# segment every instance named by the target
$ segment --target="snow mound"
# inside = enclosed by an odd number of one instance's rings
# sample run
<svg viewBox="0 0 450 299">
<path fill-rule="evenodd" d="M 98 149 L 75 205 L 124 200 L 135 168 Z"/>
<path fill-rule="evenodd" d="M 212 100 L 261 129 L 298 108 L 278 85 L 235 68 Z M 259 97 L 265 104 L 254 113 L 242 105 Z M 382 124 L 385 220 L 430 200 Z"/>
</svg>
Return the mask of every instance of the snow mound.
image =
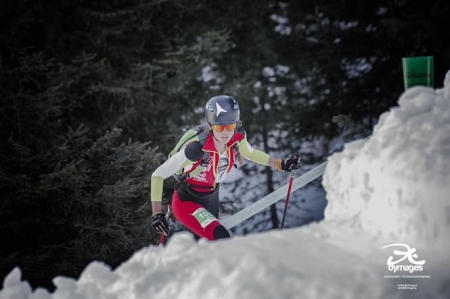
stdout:
<svg viewBox="0 0 450 299">
<path fill-rule="evenodd" d="M 400 242 L 429 247 L 443 259 L 450 259 L 449 251 L 450 241 L 449 235 L 450 227 L 450 71 L 446 77 L 443 89 L 435 90 L 424 87 L 409 88 L 399 99 L 398 106 L 383 114 L 374 128 L 373 135 L 367 139 L 346 144 L 342 152 L 333 155 L 329 158 L 323 181 L 329 203 L 325 213 L 325 219 L 332 220 L 353 219 L 349 224 L 356 230 L 361 230 L 374 237 L 392 243 Z"/>
<path fill-rule="evenodd" d="M 367 299 L 388 298 L 395 299 L 428 298 L 445 299 L 450 292 L 444 288 L 442 278 L 449 273 L 439 269 L 433 270 L 434 279 L 420 281 L 419 289 L 412 291 L 397 290 L 398 280 L 385 278 L 385 262 L 388 254 L 382 251 L 379 245 L 364 236 L 355 236 L 354 242 L 340 244 L 338 240 L 348 239 L 348 234 L 340 228 L 326 225 L 314 224 L 308 227 L 263 233 L 214 242 L 201 241 L 197 244 L 189 233 L 183 232 L 174 235 L 165 247 L 149 246 L 138 251 L 126 262 L 114 270 L 101 262 L 93 262 L 86 267 L 78 280 L 64 277 L 56 277 L 53 281 L 56 287 L 55 293 L 50 293 L 44 289 L 32 291 L 28 283 L 21 280 L 20 270 L 16 268 L 6 278 L 0 295 L 0 299 L 138 299 L 146 298 L 173 299 L 209 299 L 213 298 L 228 299 L 252 299 L 256 298 L 267 299 L 279 298 L 288 299 L 306 298 L 343 299 L 363 298 Z M 346 247 L 357 249 L 360 254 L 356 255 Z"/>
<path fill-rule="evenodd" d="M 1 299 L 91 299 L 192 298 L 252 298 L 357 298 L 381 298 L 387 295 L 391 298 L 402 298 L 394 295 L 400 295 L 393 284 L 388 288 L 384 287 L 381 273 L 375 269 L 371 261 L 357 257 L 334 245 L 325 243 L 322 235 L 317 231 L 290 230 L 258 234 L 247 237 L 238 237 L 225 241 L 196 243 L 188 233 L 181 233 L 174 235 L 165 248 L 151 246 L 138 251 L 125 263 L 113 271 L 103 263 L 93 262 L 86 268 L 78 280 L 61 277 L 53 279 L 57 288 L 53 295 L 41 289 L 33 293 L 27 282 L 20 282 L 20 270 L 14 269 L 5 280 L 4 289 L 0 294 Z"/>
</svg>

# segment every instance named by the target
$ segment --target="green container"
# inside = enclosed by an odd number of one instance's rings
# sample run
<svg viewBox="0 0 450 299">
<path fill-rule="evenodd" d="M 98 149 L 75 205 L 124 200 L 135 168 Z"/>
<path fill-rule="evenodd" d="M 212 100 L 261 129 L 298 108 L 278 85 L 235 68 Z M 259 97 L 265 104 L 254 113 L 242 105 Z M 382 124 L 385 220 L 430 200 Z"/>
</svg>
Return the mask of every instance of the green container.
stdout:
<svg viewBox="0 0 450 299">
<path fill-rule="evenodd" d="M 434 88 L 434 60 L 433 56 L 422 56 L 420 57 L 408 57 L 402 58 L 403 74 L 404 84 L 405 90 L 413 86 L 425 86 Z"/>
</svg>

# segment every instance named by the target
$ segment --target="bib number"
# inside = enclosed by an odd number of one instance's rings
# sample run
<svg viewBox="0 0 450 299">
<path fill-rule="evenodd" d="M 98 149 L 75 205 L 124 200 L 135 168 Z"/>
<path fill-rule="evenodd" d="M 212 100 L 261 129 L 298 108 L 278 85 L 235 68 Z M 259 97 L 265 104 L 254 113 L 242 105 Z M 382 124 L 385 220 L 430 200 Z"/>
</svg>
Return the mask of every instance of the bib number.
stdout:
<svg viewBox="0 0 450 299">
<path fill-rule="evenodd" d="M 204 228 L 210 224 L 211 223 L 217 220 L 213 215 L 204 208 L 199 208 L 192 214 L 196 219 L 198 221 L 202 228 Z"/>
</svg>

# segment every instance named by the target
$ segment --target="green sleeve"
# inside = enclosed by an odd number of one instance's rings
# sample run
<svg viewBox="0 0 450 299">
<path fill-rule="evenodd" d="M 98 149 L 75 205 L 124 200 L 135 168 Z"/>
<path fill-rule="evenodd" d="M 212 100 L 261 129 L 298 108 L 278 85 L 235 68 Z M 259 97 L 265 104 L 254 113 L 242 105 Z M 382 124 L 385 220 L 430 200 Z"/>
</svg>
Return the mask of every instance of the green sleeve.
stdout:
<svg viewBox="0 0 450 299">
<path fill-rule="evenodd" d="M 162 201 L 163 186 L 164 178 L 159 176 L 152 176 L 151 179 L 151 201 L 160 202 Z"/>
<path fill-rule="evenodd" d="M 239 144 L 239 151 L 242 155 L 245 158 L 253 162 L 263 165 L 268 166 L 270 155 L 262 151 L 253 148 L 248 142 L 246 138 L 244 138 Z"/>
</svg>

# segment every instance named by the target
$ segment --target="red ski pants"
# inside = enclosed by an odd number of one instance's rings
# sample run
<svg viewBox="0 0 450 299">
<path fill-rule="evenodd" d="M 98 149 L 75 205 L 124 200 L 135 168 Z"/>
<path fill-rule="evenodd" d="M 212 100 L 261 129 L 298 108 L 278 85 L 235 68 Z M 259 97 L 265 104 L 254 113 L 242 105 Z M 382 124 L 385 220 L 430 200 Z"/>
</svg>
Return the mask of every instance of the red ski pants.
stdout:
<svg viewBox="0 0 450 299">
<path fill-rule="evenodd" d="M 226 228 L 219 222 L 218 217 L 219 212 L 218 189 L 217 192 L 213 193 L 209 199 L 199 199 L 192 195 L 185 195 L 183 191 L 183 199 L 180 199 L 180 195 L 178 191 L 174 192 L 171 205 L 175 218 L 187 228 L 199 237 L 208 239 L 209 240 L 215 240 L 230 237 L 230 234 Z"/>
</svg>

